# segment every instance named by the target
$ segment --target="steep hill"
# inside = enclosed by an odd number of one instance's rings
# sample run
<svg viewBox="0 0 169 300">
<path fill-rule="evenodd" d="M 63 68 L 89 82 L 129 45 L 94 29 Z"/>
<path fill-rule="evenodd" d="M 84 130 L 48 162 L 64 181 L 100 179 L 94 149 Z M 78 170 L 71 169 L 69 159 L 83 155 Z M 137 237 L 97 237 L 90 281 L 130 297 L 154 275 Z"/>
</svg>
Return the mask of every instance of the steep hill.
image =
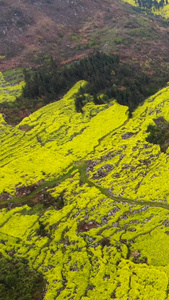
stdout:
<svg viewBox="0 0 169 300">
<path fill-rule="evenodd" d="M 15 127 L 8 125 L 1 115 L 0 128 L 0 138 L 1 142 L 0 155 L 0 180 L 1 184 L 0 207 L 0 251 L 7 260 L 20 259 L 26 259 L 30 267 L 41 273 L 47 282 L 44 299 L 128 299 L 168 299 L 169 261 L 168 251 L 169 241 L 168 231 L 169 221 L 168 214 L 169 206 L 168 179 L 169 166 L 168 147 L 162 152 L 160 145 L 151 143 L 147 141 L 149 125 L 165 127 L 169 119 L 169 107 L 168 103 L 169 87 L 165 88 L 146 100 L 144 104 L 136 109 L 132 119 L 128 119 L 128 107 L 117 104 L 115 100 L 107 104 L 96 106 L 90 102 L 85 105 L 83 114 L 76 113 L 74 103 L 74 95 L 85 82 L 80 81 L 59 101 L 48 105 L 32 114 Z"/>
<path fill-rule="evenodd" d="M 102 0 L 94 1 L 90 0 L 70 1 L 63 1 L 55 0 L 47 1 L 43 0 L 39 1 L 14 1 L 2 0 L 0 4 L 0 71 L 2 71 L 13 68 L 17 66 L 26 66 L 30 67 L 41 64 L 51 55 L 64 63 L 79 59 L 85 56 L 96 49 L 100 49 L 106 52 L 118 53 L 124 61 L 139 62 L 144 69 L 150 74 L 157 69 L 157 65 L 168 67 L 169 57 L 168 50 L 169 46 L 168 33 L 168 21 L 160 17 L 142 13 L 136 10 L 135 7 L 121 1 L 113 0 Z"/>
</svg>

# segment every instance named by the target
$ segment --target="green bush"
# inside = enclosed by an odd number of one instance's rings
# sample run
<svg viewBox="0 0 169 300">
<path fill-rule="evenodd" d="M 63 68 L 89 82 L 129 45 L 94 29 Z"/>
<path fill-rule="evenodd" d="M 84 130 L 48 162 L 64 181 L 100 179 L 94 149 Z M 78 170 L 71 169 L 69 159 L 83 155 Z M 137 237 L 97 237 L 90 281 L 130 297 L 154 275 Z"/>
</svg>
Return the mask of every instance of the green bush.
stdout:
<svg viewBox="0 0 169 300">
<path fill-rule="evenodd" d="M 8 260 L 2 256 L 0 259 L 0 300 L 38 300 L 43 299 L 43 293 L 45 284 L 42 276 L 34 270 L 31 270 L 28 265 L 26 260 L 13 258 L 12 260 Z"/>
</svg>

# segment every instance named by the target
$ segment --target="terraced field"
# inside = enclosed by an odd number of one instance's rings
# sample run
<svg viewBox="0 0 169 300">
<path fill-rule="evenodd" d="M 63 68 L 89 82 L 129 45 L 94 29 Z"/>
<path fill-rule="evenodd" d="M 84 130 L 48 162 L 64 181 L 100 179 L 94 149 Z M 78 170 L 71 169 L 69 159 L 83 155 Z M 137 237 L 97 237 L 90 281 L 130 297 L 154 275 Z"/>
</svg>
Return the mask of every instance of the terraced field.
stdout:
<svg viewBox="0 0 169 300">
<path fill-rule="evenodd" d="M 168 293 L 169 279 L 169 192 L 168 188 L 169 160 L 169 149 L 162 153 L 159 145 L 154 145 L 145 141 L 148 135 L 147 127 L 162 117 L 169 122 L 169 87 L 165 88 L 146 100 L 144 104 L 136 109 L 132 118 L 128 120 L 128 107 L 118 105 L 114 99 L 108 104 L 96 106 L 91 102 L 85 105 L 83 114 L 76 113 L 74 103 L 74 95 L 85 82 L 80 81 L 61 100 L 45 106 L 28 117 L 15 127 L 8 125 L 1 115 L 0 124 L 0 169 L 0 251 L 7 259 L 20 258 L 26 258 L 30 266 L 43 274 L 47 282 L 44 300 L 61 299 L 134 299 L 169 299 Z"/>
</svg>

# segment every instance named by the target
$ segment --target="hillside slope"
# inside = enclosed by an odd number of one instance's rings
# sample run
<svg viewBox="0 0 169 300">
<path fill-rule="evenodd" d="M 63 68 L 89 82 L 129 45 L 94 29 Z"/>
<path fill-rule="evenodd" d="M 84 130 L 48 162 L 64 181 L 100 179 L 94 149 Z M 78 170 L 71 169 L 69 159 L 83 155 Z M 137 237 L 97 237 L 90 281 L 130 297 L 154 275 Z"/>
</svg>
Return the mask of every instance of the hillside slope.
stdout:
<svg viewBox="0 0 169 300">
<path fill-rule="evenodd" d="M 74 101 L 74 95 L 85 82 L 80 81 L 60 101 L 47 105 L 26 118 L 15 127 L 10 126 L 4 122 L 2 116 L 0 123 L 0 165 L 1 169 L 0 178 L 1 185 L 0 206 L 0 252 L 8 259 L 25 258 L 29 261 L 29 266 L 42 273 L 47 282 L 44 299 L 125 299 L 168 299 L 169 263 L 168 247 L 169 243 L 168 229 L 169 221 L 168 174 L 169 170 L 168 149 L 166 153 L 162 152 L 159 145 L 155 145 L 145 141 L 148 135 L 147 128 L 149 124 L 155 125 L 154 120 L 163 118 L 169 122 L 169 107 L 168 103 L 169 87 L 165 88 L 146 100 L 144 104 L 136 109 L 132 119 L 128 119 L 128 107 L 118 105 L 115 100 L 108 104 L 96 106 L 91 103 L 86 104 L 83 115 L 75 112 Z"/>
<path fill-rule="evenodd" d="M 132 62 L 139 62 L 143 68 L 145 68 L 149 74 L 157 70 L 157 65 L 168 67 L 169 58 L 168 50 L 169 46 L 168 33 L 168 21 L 152 15 L 146 15 L 135 10 L 134 7 L 122 1 L 112 0 L 102 0 L 94 1 L 90 0 L 70 1 L 50 0 L 52 1 L 15 1 L 3 0 L 0 4 L 0 20 L 1 24 L 0 33 L 0 71 L 2 71 L 19 66 L 26 66 L 30 67 L 41 64 L 46 60 L 48 60 L 50 55 L 64 63 L 79 59 L 98 49 L 107 52 L 114 53 L 118 53 L 123 60 Z"/>
</svg>

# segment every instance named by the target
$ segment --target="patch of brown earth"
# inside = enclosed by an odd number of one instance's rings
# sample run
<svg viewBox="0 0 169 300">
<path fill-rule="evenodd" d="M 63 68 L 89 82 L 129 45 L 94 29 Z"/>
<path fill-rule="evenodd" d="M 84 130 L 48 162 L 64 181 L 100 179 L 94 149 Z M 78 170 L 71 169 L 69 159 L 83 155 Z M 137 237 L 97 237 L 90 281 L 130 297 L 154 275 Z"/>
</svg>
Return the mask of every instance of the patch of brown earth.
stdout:
<svg viewBox="0 0 169 300">
<path fill-rule="evenodd" d="M 88 231 L 93 228 L 97 228 L 98 226 L 96 222 L 91 222 L 85 223 L 87 222 L 83 221 L 79 223 L 78 226 L 78 232 L 84 232 Z"/>
</svg>

